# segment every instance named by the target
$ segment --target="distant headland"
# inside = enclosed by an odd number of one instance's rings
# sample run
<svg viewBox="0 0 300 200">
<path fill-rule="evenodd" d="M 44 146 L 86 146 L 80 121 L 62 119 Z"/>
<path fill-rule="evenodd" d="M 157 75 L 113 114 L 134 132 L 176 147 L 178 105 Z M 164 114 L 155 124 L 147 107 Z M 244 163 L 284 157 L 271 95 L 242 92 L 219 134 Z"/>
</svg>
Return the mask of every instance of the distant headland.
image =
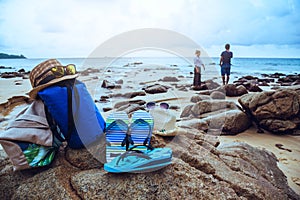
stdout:
<svg viewBox="0 0 300 200">
<path fill-rule="evenodd" d="M 21 54 L 22 55 L 11 55 L 3 53 L 0 53 L 0 59 L 26 59 L 26 57 L 25 56 Z"/>
</svg>

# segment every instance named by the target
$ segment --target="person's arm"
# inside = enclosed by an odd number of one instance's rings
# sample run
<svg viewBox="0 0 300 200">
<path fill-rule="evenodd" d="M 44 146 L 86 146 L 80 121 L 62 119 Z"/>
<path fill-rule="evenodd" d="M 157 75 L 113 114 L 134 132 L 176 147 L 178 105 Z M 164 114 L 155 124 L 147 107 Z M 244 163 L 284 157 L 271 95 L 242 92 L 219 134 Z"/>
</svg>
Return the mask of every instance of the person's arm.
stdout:
<svg viewBox="0 0 300 200">
<path fill-rule="evenodd" d="M 203 69 L 205 70 L 205 66 L 206 65 L 202 64 Z"/>
<path fill-rule="evenodd" d="M 223 57 L 221 55 L 220 60 L 219 66 L 220 65 L 221 66 L 223 62 Z"/>
</svg>

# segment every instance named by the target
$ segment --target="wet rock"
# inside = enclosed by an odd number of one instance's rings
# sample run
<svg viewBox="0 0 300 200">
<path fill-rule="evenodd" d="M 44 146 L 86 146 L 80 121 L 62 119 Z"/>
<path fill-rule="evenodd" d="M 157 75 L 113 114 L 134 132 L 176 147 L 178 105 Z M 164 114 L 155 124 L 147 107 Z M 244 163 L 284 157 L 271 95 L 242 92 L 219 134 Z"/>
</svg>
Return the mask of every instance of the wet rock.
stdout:
<svg viewBox="0 0 300 200">
<path fill-rule="evenodd" d="M 96 103 L 100 102 L 101 103 L 105 103 L 109 102 L 109 98 L 111 97 L 108 96 L 101 96 L 99 100 L 95 100 Z"/>
<path fill-rule="evenodd" d="M 269 82 L 263 81 L 261 82 L 259 82 L 258 85 L 261 86 L 271 86 L 267 83 Z"/>
<path fill-rule="evenodd" d="M 162 93 L 166 93 L 168 91 L 169 87 L 163 85 L 157 84 L 149 86 L 148 85 L 145 89 L 144 87 L 145 92 L 151 94 Z"/>
<path fill-rule="evenodd" d="M 3 73 L 2 75 L 1 73 L 1 78 L 13 78 L 17 77 L 17 75 L 12 73 Z"/>
<path fill-rule="evenodd" d="M 290 133 L 297 128 L 297 124 L 292 121 L 288 120 L 270 119 L 263 119 L 260 121 L 260 125 L 263 127 L 266 127 L 274 133 Z"/>
<path fill-rule="evenodd" d="M 224 86 L 225 92 L 226 92 L 226 96 L 232 97 L 241 96 L 248 93 L 247 89 L 242 85 L 237 86 L 234 84 L 228 84 Z"/>
<path fill-rule="evenodd" d="M 252 80 L 256 80 L 259 78 L 257 77 L 253 77 L 255 76 L 247 75 L 249 76 L 244 76 L 240 79 Z"/>
<path fill-rule="evenodd" d="M 216 89 L 216 88 L 220 87 L 220 84 L 217 83 L 212 80 L 206 80 L 205 83 L 206 87 L 210 90 Z"/>
<path fill-rule="evenodd" d="M 104 88 L 112 89 L 115 88 L 115 84 L 110 82 L 106 80 L 103 80 L 101 87 Z"/>
<path fill-rule="evenodd" d="M 270 83 L 274 83 L 275 81 L 275 79 L 273 78 L 260 78 L 256 81 L 261 82 Z"/>
<path fill-rule="evenodd" d="M 121 79 L 119 80 L 118 81 L 117 79 L 116 84 L 123 84 L 125 82 Z"/>
<path fill-rule="evenodd" d="M 205 113 L 211 112 L 223 109 L 236 109 L 236 106 L 234 102 L 229 101 L 215 100 L 210 101 L 204 100 L 206 101 L 202 101 L 198 102 L 191 107 L 190 114 L 191 114 L 195 117 L 198 117 Z"/>
<path fill-rule="evenodd" d="M 3 118 L 0 114 L 0 122 L 6 121 L 7 120 L 4 116 Z"/>
<path fill-rule="evenodd" d="M 276 73 L 268 75 L 272 78 L 280 78 L 282 76 L 286 76 L 286 74 L 276 72 Z"/>
<path fill-rule="evenodd" d="M 165 77 L 161 80 L 159 81 L 168 82 L 179 82 L 179 79 L 176 77 L 172 77 L 168 76 L 166 77 Z"/>
<path fill-rule="evenodd" d="M 300 85 L 300 80 L 297 80 L 295 81 L 291 84 L 292 86 L 296 85 Z"/>
<path fill-rule="evenodd" d="M 193 117 L 193 113 L 192 115 L 191 110 L 193 106 L 194 105 L 187 105 L 183 110 L 180 116 L 180 118 L 182 118 L 191 117 L 189 116 Z"/>
<path fill-rule="evenodd" d="M 123 97 L 129 98 L 133 98 L 137 96 L 144 96 L 147 94 L 143 91 L 138 91 L 134 92 L 129 92 L 124 94 Z"/>
<path fill-rule="evenodd" d="M 196 103 L 200 101 L 207 100 L 211 100 L 211 97 L 207 95 L 194 95 L 196 96 L 192 96 L 190 101 L 194 103 Z"/>
<path fill-rule="evenodd" d="M 256 84 L 253 83 L 252 85 L 251 83 L 247 89 L 251 92 L 262 92 L 263 90 L 255 83 Z"/>
<path fill-rule="evenodd" d="M 18 70 L 19 73 L 25 73 L 25 69 L 21 68 L 23 69 Z"/>
<path fill-rule="evenodd" d="M 237 96 L 241 96 L 248 93 L 247 89 L 242 85 L 238 86 L 236 88 L 236 94 Z"/>
<path fill-rule="evenodd" d="M 194 119 L 185 120 L 181 121 L 179 126 L 183 128 L 193 128 L 199 131 L 199 130 L 206 131 L 209 129 L 209 125 L 208 124 L 205 120 L 193 118 Z"/>
<path fill-rule="evenodd" d="M 207 122 L 209 128 L 212 129 L 217 129 L 221 130 L 221 135 L 234 135 L 242 132 L 246 130 L 250 127 L 252 123 L 251 121 L 245 113 L 239 110 L 231 110 L 226 112 L 214 115 L 208 118 L 204 118 L 203 120 Z"/>
<path fill-rule="evenodd" d="M 113 108 L 111 107 L 103 107 L 103 112 L 107 112 L 113 110 Z"/>
<path fill-rule="evenodd" d="M 206 84 L 205 83 L 201 83 L 201 85 L 199 86 L 195 86 L 191 87 L 191 89 L 197 91 L 204 90 L 208 90 L 208 88 Z"/>
<path fill-rule="evenodd" d="M 80 75 L 84 76 L 88 76 L 90 74 L 98 73 L 101 71 L 99 69 L 89 68 L 88 68 L 83 71 L 79 72 L 80 74 Z"/>
<path fill-rule="evenodd" d="M 226 97 L 224 93 L 223 92 L 215 91 L 211 93 L 210 96 L 212 99 L 225 99 Z"/>
<path fill-rule="evenodd" d="M 128 105 L 133 104 L 144 105 L 146 102 L 143 100 L 131 100 L 129 101 L 122 101 L 115 104 L 114 107 L 115 108 L 117 109 L 123 106 L 130 106 Z"/>
<path fill-rule="evenodd" d="M 129 98 L 133 98 L 137 96 L 144 96 L 147 94 L 143 91 L 136 91 L 136 92 L 120 93 L 116 93 L 108 95 L 110 98 L 117 97 Z"/>
<path fill-rule="evenodd" d="M 292 89 L 278 89 L 280 90 L 258 93 L 254 93 L 245 95 L 241 97 L 238 101 L 247 112 L 249 112 L 262 127 L 272 132 L 277 133 L 283 133 L 287 131 L 291 131 L 296 129 L 297 125 L 291 119 L 297 118 L 299 116 L 300 98 L 298 92 Z"/>
<path fill-rule="evenodd" d="M 144 108 L 138 104 L 127 104 L 122 106 L 121 106 L 116 110 L 118 111 L 122 111 L 127 113 L 128 114 L 132 113 L 133 112 Z"/>
<path fill-rule="evenodd" d="M 299 81 L 300 80 L 300 76 L 298 75 L 287 75 L 287 76 L 279 78 L 278 81 L 279 83 L 283 83 L 287 84 L 288 83 L 292 83 L 296 81 Z"/>
</svg>

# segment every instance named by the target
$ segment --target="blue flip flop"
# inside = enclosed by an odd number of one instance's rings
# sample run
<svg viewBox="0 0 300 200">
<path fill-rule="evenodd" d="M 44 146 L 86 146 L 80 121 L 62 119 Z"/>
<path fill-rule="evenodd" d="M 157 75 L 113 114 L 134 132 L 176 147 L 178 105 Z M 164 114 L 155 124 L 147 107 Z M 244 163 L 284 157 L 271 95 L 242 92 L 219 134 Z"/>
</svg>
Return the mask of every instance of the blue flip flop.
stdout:
<svg viewBox="0 0 300 200">
<path fill-rule="evenodd" d="M 141 173 L 155 171 L 167 166 L 167 165 L 171 164 L 172 160 L 172 150 L 169 148 L 151 148 L 145 151 L 133 150 L 136 148 L 134 147 L 133 147 L 129 150 L 115 158 L 109 163 L 105 163 L 104 166 L 104 170 L 105 170 L 112 173 L 123 173 L 127 172 L 134 173 Z"/>
<path fill-rule="evenodd" d="M 114 112 L 107 117 L 106 122 L 106 127 L 105 129 L 107 146 L 106 144 L 106 162 L 109 162 L 118 156 L 126 151 L 126 147 L 122 146 L 122 143 L 127 134 L 128 130 L 129 119 L 127 114 L 124 112 Z"/>
<path fill-rule="evenodd" d="M 150 142 L 152 134 L 154 122 L 153 118 L 148 112 L 141 110 L 137 110 L 139 111 L 134 112 L 131 119 L 131 124 L 129 128 L 129 132 L 132 140 L 133 141 L 133 145 L 129 147 L 136 146 L 137 146 L 136 150 L 147 150 L 146 146 L 150 146 Z"/>
</svg>

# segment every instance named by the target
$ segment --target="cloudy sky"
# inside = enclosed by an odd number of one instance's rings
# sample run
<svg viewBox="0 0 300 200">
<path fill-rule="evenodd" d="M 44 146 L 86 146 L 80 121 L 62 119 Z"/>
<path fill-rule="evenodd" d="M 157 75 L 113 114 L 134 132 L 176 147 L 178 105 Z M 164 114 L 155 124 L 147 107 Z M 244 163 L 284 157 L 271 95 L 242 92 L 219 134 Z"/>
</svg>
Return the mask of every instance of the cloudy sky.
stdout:
<svg viewBox="0 0 300 200">
<path fill-rule="evenodd" d="M 211 56 L 218 56 L 223 49 L 225 43 L 230 43 L 236 57 L 300 57 L 300 0 L 232 0 L 228 1 L 220 0 L 126 0 L 112 0 L 108 1 L 100 0 L 5 0 L 0 0 L 0 52 L 12 54 L 22 54 L 30 58 L 69 57 L 86 57 L 101 44 L 115 36 L 137 29 L 148 28 L 167 29 L 183 35 L 196 42 Z"/>
</svg>

